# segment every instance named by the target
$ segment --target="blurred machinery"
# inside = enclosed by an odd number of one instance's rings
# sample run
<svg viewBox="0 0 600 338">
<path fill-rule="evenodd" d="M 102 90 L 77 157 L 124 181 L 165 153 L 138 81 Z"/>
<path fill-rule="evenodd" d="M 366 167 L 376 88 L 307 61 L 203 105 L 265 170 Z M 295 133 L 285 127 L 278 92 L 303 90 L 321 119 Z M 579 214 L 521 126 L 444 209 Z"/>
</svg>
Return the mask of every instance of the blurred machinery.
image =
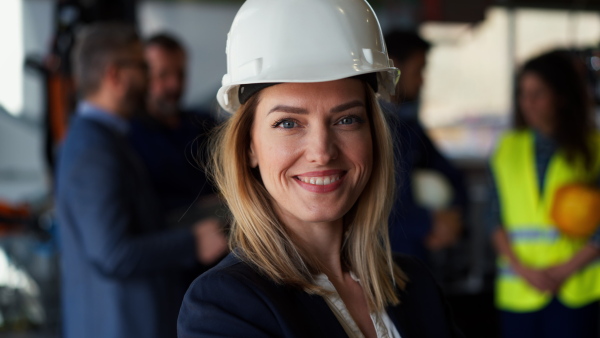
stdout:
<svg viewBox="0 0 600 338">
<path fill-rule="evenodd" d="M 52 210 L 52 196 L 44 196 L 42 200 L 25 202 L 18 204 L 0 201 L 0 336 L 5 337 L 20 336 L 19 332 L 37 332 L 36 337 L 58 337 L 60 330 L 59 278 L 57 230 Z M 25 59 L 25 68 L 39 75 L 43 85 L 43 119 L 38 123 L 22 118 L 16 119 L 18 123 L 32 127 L 40 127 L 44 134 L 44 157 L 51 177 L 54 167 L 55 150 L 66 134 L 69 118 L 76 102 L 76 94 L 72 78 L 70 56 L 77 32 L 84 24 L 101 21 L 124 21 L 136 24 L 137 0 L 54 0 L 54 35 L 48 55 L 41 57 L 30 55 Z"/>
<path fill-rule="evenodd" d="M 47 56 L 40 58 L 33 56 L 28 56 L 26 60 L 26 67 L 37 72 L 42 77 L 45 88 L 45 112 L 44 117 L 45 139 L 45 158 L 50 170 L 54 170 L 54 153 L 56 147 L 64 137 L 66 133 L 70 113 L 74 110 L 76 99 L 76 94 L 72 77 L 71 54 L 77 32 L 83 25 L 100 21 L 123 21 L 135 24 L 137 22 L 136 17 L 137 0 L 55 0 L 56 4 L 54 15 L 54 27 L 55 31 L 50 50 Z"/>
<path fill-rule="evenodd" d="M 51 212 L 47 205 L 15 205 L 0 201 L 0 332 L 18 332 L 36 330 L 58 332 L 59 313 L 58 292 L 59 286 L 58 273 L 58 265 L 55 235 L 56 228 L 51 217 Z"/>
</svg>

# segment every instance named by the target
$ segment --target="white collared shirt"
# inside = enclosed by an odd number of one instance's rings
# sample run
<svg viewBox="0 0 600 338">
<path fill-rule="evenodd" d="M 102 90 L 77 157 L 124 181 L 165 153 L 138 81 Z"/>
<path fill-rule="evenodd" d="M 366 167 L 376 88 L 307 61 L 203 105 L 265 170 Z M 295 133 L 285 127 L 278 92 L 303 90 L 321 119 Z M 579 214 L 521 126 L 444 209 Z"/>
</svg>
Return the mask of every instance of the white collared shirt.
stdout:
<svg viewBox="0 0 600 338">
<path fill-rule="evenodd" d="M 334 286 L 325 274 L 320 274 L 315 276 L 315 280 L 318 285 L 331 293 L 323 297 L 328 305 L 350 338 L 364 338 L 363 334 L 350 314 L 347 308 Z M 371 312 L 370 316 L 376 331 L 378 338 L 401 338 L 400 334 L 385 310 L 381 312 Z M 360 280 L 350 271 L 351 278 L 360 284 Z"/>
</svg>

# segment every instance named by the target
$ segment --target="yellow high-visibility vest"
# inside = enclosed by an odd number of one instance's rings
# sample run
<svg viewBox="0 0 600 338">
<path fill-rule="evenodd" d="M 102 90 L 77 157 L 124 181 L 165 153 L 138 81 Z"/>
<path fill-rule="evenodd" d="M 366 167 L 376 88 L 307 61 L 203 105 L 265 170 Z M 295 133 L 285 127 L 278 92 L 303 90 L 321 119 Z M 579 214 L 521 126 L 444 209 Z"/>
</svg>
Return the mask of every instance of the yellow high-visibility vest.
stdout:
<svg viewBox="0 0 600 338">
<path fill-rule="evenodd" d="M 544 268 L 553 266 L 567 261 L 587 244 L 589 239 L 574 239 L 562 235 L 552 223 L 550 216 L 551 203 L 556 190 L 565 184 L 576 183 L 596 184 L 600 173 L 600 156 L 595 156 L 592 170 L 586 169 L 582 159 L 578 159 L 573 163 L 568 162 L 564 153 L 560 149 L 555 153 L 548 164 L 542 197 L 538 185 L 534 149 L 534 136 L 530 130 L 507 132 L 501 139 L 498 147 L 491 161 L 491 166 L 498 192 L 503 225 L 509 237 L 511 246 L 519 260 L 525 265 L 532 268 Z M 538 310 L 544 307 L 551 301 L 552 295 L 548 293 L 543 293 L 531 286 L 511 269 L 505 257 L 498 257 L 498 277 L 496 283 L 496 304 L 499 309 L 515 312 L 529 312 Z M 600 260 L 596 260 L 567 279 L 557 294 L 557 298 L 566 306 L 576 308 L 600 299 Z M 596 152 L 600 148 L 600 134 L 595 134 L 590 141 Z"/>
</svg>

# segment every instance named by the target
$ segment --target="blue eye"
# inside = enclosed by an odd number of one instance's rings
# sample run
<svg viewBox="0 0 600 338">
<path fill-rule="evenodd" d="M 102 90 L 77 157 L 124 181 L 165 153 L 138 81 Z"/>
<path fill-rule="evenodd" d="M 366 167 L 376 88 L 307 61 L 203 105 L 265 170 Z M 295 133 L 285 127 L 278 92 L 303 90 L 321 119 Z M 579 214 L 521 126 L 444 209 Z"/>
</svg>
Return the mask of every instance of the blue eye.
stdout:
<svg viewBox="0 0 600 338">
<path fill-rule="evenodd" d="M 341 118 L 338 122 L 338 124 L 343 125 L 348 125 L 356 123 L 360 123 L 364 121 L 360 118 L 355 116 L 348 116 Z"/>
<path fill-rule="evenodd" d="M 284 119 L 278 121 L 273 124 L 273 127 L 277 128 L 290 129 L 297 127 L 297 122 L 296 122 L 293 120 L 288 119 Z"/>
<path fill-rule="evenodd" d="M 283 128 L 287 128 L 286 129 L 295 127 L 296 123 L 292 121 L 284 121 L 280 124 Z"/>
</svg>

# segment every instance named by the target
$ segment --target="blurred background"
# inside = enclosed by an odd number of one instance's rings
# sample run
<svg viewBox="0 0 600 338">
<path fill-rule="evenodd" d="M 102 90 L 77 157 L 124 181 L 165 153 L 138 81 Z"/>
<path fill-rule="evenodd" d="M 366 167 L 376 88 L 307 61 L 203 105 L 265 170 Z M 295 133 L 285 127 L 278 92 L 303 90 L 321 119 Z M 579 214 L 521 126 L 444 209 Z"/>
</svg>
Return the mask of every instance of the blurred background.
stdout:
<svg viewBox="0 0 600 338">
<path fill-rule="evenodd" d="M 117 1 L 99 0 L 0 0 L 0 7 L 0 145 L 0 337 L 60 337 L 60 320 L 58 256 L 60 252 L 53 212 L 51 169 L 53 165 L 49 149 L 64 136 L 72 92 L 69 79 L 67 55 L 72 45 L 73 33 L 82 23 L 113 18 L 125 18 L 137 23 L 144 37 L 165 30 L 181 38 L 189 51 L 188 88 L 184 100 L 187 107 L 218 112 L 214 97 L 226 68 L 225 47 L 227 32 L 242 1 L 208 0 Z M 420 117 L 432 138 L 444 154 L 465 173 L 469 196 L 467 231 L 461 242 L 438 257 L 435 272 L 451 300 L 457 321 L 468 337 L 497 337 L 497 324 L 493 301 L 494 258 L 486 230 L 485 207 L 488 194 L 487 161 L 499 134 L 509 126 L 514 96 L 514 72 L 523 61 L 551 49 L 568 48 L 585 63 L 589 89 L 600 103 L 600 0 L 371 0 L 384 31 L 395 28 L 415 29 L 432 44 L 424 74 Z M 600 116 L 600 109 L 596 108 L 596 117 Z"/>
</svg>

